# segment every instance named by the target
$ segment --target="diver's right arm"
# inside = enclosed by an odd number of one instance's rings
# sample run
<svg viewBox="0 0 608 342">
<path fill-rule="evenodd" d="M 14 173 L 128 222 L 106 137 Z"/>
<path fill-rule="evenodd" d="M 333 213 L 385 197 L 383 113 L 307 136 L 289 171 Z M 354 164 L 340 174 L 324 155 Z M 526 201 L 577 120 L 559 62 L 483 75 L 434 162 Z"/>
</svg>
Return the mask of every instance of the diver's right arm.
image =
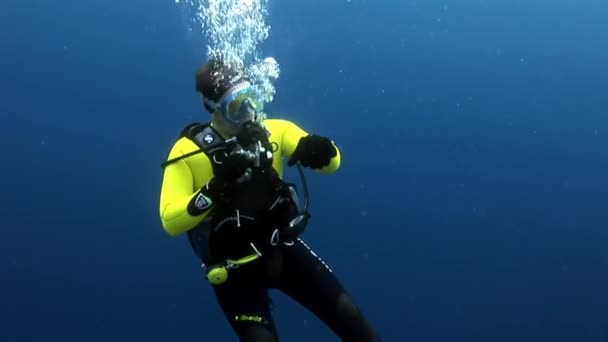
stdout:
<svg viewBox="0 0 608 342">
<path fill-rule="evenodd" d="M 166 166 L 164 170 L 160 195 L 160 201 L 159 205 L 161 222 L 164 229 L 170 236 L 177 236 L 197 226 L 209 213 L 213 205 L 209 191 L 209 182 L 213 177 L 213 172 L 210 161 L 204 153 L 200 153 L 194 156 L 179 160 Z M 167 159 L 173 159 L 191 151 L 194 144 L 188 140 L 182 138 L 175 143 Z M 196 183 L 205 185 L 197 189 Z"/>
</svg>

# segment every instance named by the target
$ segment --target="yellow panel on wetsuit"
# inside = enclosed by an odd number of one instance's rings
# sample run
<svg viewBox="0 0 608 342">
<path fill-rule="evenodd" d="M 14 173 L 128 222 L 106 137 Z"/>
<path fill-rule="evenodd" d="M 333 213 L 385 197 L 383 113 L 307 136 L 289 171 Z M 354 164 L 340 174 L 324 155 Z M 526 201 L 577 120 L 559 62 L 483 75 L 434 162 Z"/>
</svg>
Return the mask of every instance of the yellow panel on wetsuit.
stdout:
<svg viewBox="0 0 608 342">
<path fill-rule="evenodd" d="M 166 166 L 164 170 L 160 194 L 160 215 L 162 226 L 169 235 L 176 236 L 181 234 L 195 227 L 208 215 L 209 211 L 205 211 L 201 215 L 193 216 L 189 214 L 187 209 L 188 205 L 198 193 L 202 186 L 208 183 L 213 176 L 213 172 L 210 160 L 204 153 L 200 153 L 177 161 Z M 188 138 L 183 137 L 176 142 L 169 153 L 168 160 L 179 157 L 188 153 L 199 150 L 198 146 Z"/>
<path fill-rule="evenodd" d="M 159 209 L 162 226 L 170 236 L 177 236 L 197 226 L 208 214 L 211 208 L 199 215 L 194 216 L 190 215 L 187 209 L 188 205 L 203 186 L 209 182 L 213 176 L 213 170 L 209 158 L 202 152 L 170 164 L 164 169 L 160 197 Z M 282 176 L 283 167 L 281 159 L 290 157 L 295 149 L 300 138 L 308 134 L 292 122 L 285 120 L 270 119 L 265 121 L 265 125 L 271 134 L 269 138 L 270 142 L 278 145 L 278 151 L 274 152 L 273 168 Z M 169 153 L 168 160 L 181 156 L 199 149 L 197 145 L 187 138 L 180 138 L 174 145 Z M 340 167 L 340 152 L 336 146 L 337 155 L 331 161 L 329 165 L 319 171 L 325 173 L 335 172 Z"/>
</svg>

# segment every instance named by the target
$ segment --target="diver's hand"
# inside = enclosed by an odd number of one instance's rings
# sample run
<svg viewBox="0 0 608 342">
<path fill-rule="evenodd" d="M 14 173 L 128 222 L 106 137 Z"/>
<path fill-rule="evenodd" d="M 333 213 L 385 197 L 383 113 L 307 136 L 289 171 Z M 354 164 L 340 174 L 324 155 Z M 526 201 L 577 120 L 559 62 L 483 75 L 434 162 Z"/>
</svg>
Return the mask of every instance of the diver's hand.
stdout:
<svg viewBox="0 0 608 342">
<path fill-rule="evenodd" d="M 215 176 L 193 196 L 187 207 L 188 213 L 193 216 L 199 215 L 210 209 L 216 202 L 225 203 L 231 200 L 235 190 L 238 185 L 249 180 L 251 177 L 254 161 L 251 153 L 238 148 L 224 158 L 218 161 L 214 170 Z"/>
<path fill-rule="evenodd" d="M 233 184 L 240 183 L 247 181 L 249 177 L 255 162 L 255 155 L 248 151 L 239 148 L 234 150 L 216 164 L 215 173 L 215 177 L 218 182 L 219 183 L 225 186 L 229 186 Z"/>
<path fill-rule="evenodd" d="M 331 140 L 325 137 L 314 135 L 308 135 L 300 139 L 294 152 L 288 161 L 288 166 L 292 166 L 299 162 L 302 166 L 314 169 L 319 169 L 329 165 L 331 159 L 337 155 L 336 149 Z"/>
<path fill-rule="evenodd" d="M 231 195 L 238 185 L 247 181 L 251 178 L 252 170 L 254 162 L 251 155 L 242 149 L 238 149 L 227 155 L 222 159 L 217 161 L 214 170 L 214 177 L 200 190 L 204 195 L 214 200 L 230 199 Z"/>
</svg>

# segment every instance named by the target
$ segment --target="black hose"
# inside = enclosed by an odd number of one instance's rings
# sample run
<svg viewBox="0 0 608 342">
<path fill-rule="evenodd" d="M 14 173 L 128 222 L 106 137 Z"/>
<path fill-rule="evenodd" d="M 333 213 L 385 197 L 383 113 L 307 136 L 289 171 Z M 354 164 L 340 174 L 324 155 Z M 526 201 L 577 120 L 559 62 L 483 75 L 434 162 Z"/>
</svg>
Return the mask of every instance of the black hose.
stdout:
<svg viewBox="0 0 608 342">
<path fill-rule="evenodd" d="M 306 212 L 308 211 L 309 203 L 309 196 L 307 182 L 304 173 L 303 169 L 300 163 L 297 163 L 297 167 L 301 180 L 303 186 L 304 200 L 304 211 Z"/>
</svg>

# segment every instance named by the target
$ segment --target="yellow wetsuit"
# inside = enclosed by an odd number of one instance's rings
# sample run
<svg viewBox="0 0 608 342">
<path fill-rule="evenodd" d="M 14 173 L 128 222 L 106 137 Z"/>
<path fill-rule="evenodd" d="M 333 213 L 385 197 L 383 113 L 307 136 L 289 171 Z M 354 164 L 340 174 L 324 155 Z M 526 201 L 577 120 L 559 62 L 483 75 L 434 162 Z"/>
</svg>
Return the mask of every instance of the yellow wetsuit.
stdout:
<svg viewBox="0 0 608 342">
<path fill-rule="evenodd" d="M 187 210 L 188 205 L 198 193 L 214 176 L 211 162 L 205 153 L 199 153 L 170 164 L 165 168 L 161 187 L 159 208 L 162 225 L 169 236 L 177 236 L 194 228 L 206 217 L 212 208 L 212 206 L 199 215 L 193 216 Z M 297 146 L 300 138 L 309 134 L 290 121 L 277 119 L 269 119 L 264 121 L 264 125 L 270 133 L 269 140 L 272 145 L 278 145 L 278 150 L 273 153 L 273 167 L 281 178 L 283 173 L 283 158 L 291 156 Z M 168 160 L 181 156 L 200 149 L 195 143 L 185 136 L 176 141 L 169 154 Z M 340 167 L 340 150 L 334 145 L 337 153 L 326 167 L 318 170 L 326 174 L 334 172 Z"/>
</svg>

